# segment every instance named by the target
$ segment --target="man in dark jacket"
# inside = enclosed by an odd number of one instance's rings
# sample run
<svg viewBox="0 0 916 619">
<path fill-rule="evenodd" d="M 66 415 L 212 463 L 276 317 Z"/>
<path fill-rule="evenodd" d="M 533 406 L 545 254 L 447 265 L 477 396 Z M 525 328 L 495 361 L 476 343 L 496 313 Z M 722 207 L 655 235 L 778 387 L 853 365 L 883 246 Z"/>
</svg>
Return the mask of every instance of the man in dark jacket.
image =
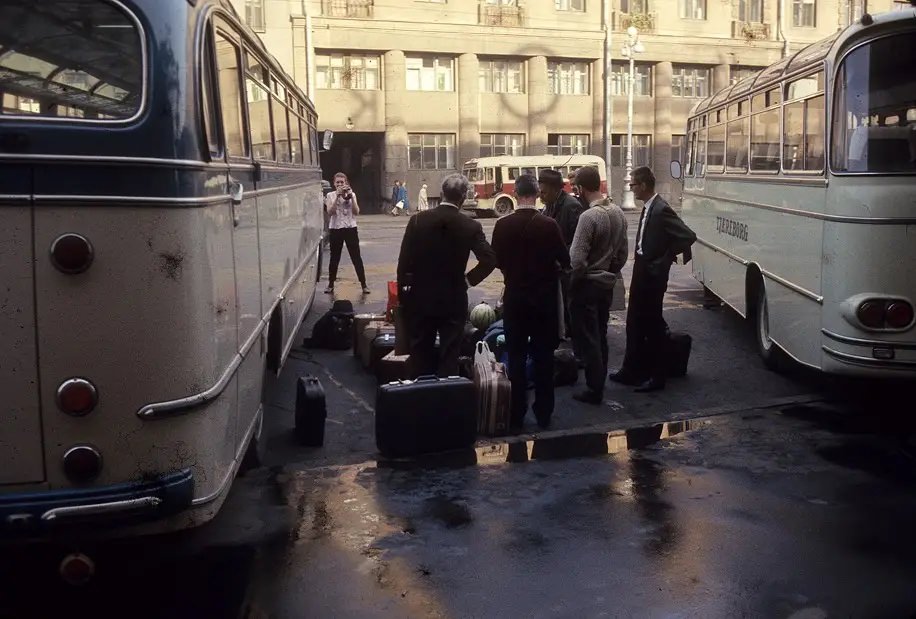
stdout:
<svg viewBox="0 0 916 619">
<path fill-rule="evenodd" d="M 557 222 L 562 232 L 564 241 L 567 247 L 571 246 L 580 214 L 585 210 L 578 199 L 564 191 L 564 181 L 562 175 L 557 171 L 549 169 L 544 169 L 540 171 L 538 180 L 539 196 L 545 207 L 543 213 Z"/>
<path fill-rule="evenodd" d="M 645 202 L 637 230 L 635 257 L 626 322 L 627 348 L 622 368 L 608 377 L 613 381 L 629 385 L 639 385 L 636 391 L 645 392 L 663 389 L 665 385 L 665 345 L 668 329 L 662 313 L 664 295 L 666 291 L 670 269 L 678 254 L 684 254 L 685 262 L 690 260 L 690 248 L 696 239 L 696 234 L 682 221 L 665 200 L 655 192 L 655 178 L 649 167 L 640 167 L 633 170 L 630 185 L 635 198 Z"/>
<path fill-rule="evenodd" d="M 579 217 L 588 207 L 583 205 L 578 198 L 564 191 L 564 180 L 560 172 L 549 169 L 540 170 L 538 181 L 540 201 L 545 205 L 544 214 L 558 222 L 567 249 L 571 246 L 575 233 Z M 571 326 L 569 310 L 569 287 L 570 283 L 568 271 L 561 274 L 561 283 L 563 292 L 565 336 L 571 336 Z M 574 352 L 578 360 L 582 358 L 574 340 Z"/>
<path fill-rule="evenodd" d="M 401 245 L 397 271 L 399 294 L 409 324 L 411 369 L 414 376 L 429 374 L 452 376 L 458 374 L 458 357 L 468 310 L 467 289 L 478 284 L 495 269 L 496 259 L 479 223 L 458 211 L 470 188 L 469 180 L 457 173 L 444 178 L 441 190 L 442 200 L 437 208 L 413 215 L 408 223 Z M 470 252 L 475 254 L 478 264 L 465 275 Z M 437 359 L 435 348 L 437 334 L 440 340 L 440 351 Z"/>
<path fill-rule="evenodd" d="M 560 310 L 559 281 L 560 269 L 569 269 L 570 259 L 559 225 L 552 219 L 537 212 L 538 185 L 531 174 L 522 174 L 515 181 L 516 208 L 514 213 L 497 221 L 492 238 L 498 266 L 503 273 L 505 284 L 503 315 L 509 359 L 509 377 L 512 384 L 511 418 L 510 427 L 520 431 L 527 411 L 526 376 L 526 361 L 530 352 L 534 366 L 535 400 L 532 410 L 541 429 L 549 426 L 554 407 L 554 354 L 559 342 L 559 324 Z"/>
</svg>

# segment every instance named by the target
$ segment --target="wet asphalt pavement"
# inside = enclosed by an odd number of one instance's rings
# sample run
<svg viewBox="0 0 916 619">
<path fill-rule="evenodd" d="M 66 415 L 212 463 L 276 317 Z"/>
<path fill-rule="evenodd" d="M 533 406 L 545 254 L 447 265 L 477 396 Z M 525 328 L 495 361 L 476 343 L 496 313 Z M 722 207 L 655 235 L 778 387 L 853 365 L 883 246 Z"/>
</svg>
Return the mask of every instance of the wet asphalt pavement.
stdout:
<svg viewBox="0 0 916 619">
<path fill-rule="evenodd" d="M 695 339 L 689 374 L 658 394 L 636 394 L 624 387 L 608 386 L 603 406 L 589 407 L 570 400 L 575 387 L 559 389 L 553 428 L 506 439 L 481 440 L 476 449 L 408 462 L 377 462 L 372 429 L 375 382 L 348 353 L 296 349 L 271 390 L 267 411 L 268 465 L 237 480 L 219 516 L 207 526 L 181 534 L 82 548 L 98 560 L 98 578 L 79 590 L 60 585 L 53 572 L 64 548 L 53 546 L 6 552 L 0 563 L 0 618 L 75 616 L 186 617 L 775 617 L 916 617 L 916 426 L 912 386 L 830 379 L 799 371 L 780 376 L 762 369 L 745 325 L 731 310 L 703 310 L 701 291 L 686 267 L 677 269 L 665 301 L 671 329 L 689 331 Z M 384 282 L 392 277 L 405 218 L 363 217 L 360 232 L 373 295 L 361 300 L 346 255 L 337 298 L 350 297 L 362 311 L 384 307 Z M 299 448 L 291 436 L 295 376 L 317 374 L 328 392 L 329 416 L 324 448 Z M 610 339 L 612 365 L 623 356 L 623 311 L 612 317 Z M 495 302 L 500 288 L 498 273 L 472 295 Z M 304 328 L 303 336 L 331 300 L 321 292 Z"/>
</svg>

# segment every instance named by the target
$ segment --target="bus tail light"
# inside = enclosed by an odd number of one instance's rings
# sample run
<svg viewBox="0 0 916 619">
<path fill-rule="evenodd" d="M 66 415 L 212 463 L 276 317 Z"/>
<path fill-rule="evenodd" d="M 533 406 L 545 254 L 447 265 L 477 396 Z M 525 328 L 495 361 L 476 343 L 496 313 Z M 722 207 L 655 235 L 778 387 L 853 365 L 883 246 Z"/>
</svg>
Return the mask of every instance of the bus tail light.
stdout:
<svg viewBox="0 0 916 619">
<path fill-rule="evenodd" d="M 95 448 L 88 445 L 79 445 L 71 448 L 66 452 L 63 458 L 63 464 L 64 472 L 71 481 L 75 483 L 87 483 L 95 479 L 101 471 L 102 465 L 102 459 L 101 455 Z"/>
<path fill-rule="evenodd" d="M 862 324 L 869 328 L 878 329 L 884 327 L 885 315 L 885 304 L 877 300 L 867 300 L 859 305 L 856 312 L 857 317 Z"/>
<path fill-rule="evenodd" d="M 894 301 L 887 305 L 885 319 L 888 326 L 895 329 L 902 329 L 907 327 L 913 322 L 914 314 L 913 307 L 908 303 L 904 301 Z"/>
<path fill-rule="evenodd" d="M 98 393 L 93 383 L 81 378 L 72 378 L 62 383 L 59 387 L 57 393 L 57 404 L 62 412 L 75 417 L 80 417 L 89 414 L 96 407 L 98 400 Z"/>
<path fill-rule="evenodd" d="M 60 236 L 53 242 L 50 251 L 52 262 L 59 271 L 69 274 L 78 274 L 88 269 L 92 263 L 94 256 L 94 250 L 88 239 L 79 234 L 69 233 Z"/>
</svg>

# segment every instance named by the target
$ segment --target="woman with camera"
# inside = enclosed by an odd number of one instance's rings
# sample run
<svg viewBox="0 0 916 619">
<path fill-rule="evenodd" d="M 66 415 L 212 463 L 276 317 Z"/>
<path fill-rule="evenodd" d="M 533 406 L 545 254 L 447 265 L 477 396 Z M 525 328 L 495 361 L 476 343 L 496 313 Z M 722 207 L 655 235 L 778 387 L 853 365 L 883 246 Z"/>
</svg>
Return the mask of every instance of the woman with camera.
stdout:
<svg viewBox="0 0 916 619">
<path fill-rule="evenodd" d="M 329 218 L 330 249 L 331 253 L 329 265 L 328 286 L 324 292 L 330 294 L 334 292 L 334 285 L 343 247 L 345 243 L 362 288 L 363 294 L 369 294 L 370 290 L 367 286 L 364 268 L 360 252 L 356 216 L 360 213 L 356 195 L 350 187 L 347 176 L 343 172 L 339 172 L 333 177 L 335 190 L 326 196 L 325 205 Z"/>
</svg>

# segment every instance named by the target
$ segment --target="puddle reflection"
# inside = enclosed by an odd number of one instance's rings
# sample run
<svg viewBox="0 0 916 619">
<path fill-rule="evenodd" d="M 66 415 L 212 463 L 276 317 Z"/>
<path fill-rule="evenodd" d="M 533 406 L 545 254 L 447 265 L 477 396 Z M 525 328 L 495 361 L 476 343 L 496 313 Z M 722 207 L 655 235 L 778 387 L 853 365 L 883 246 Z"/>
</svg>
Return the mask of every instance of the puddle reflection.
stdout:
<svg viewBox="0 0 916 619">
<path fill-rule="evenodd" d="M 522 463 L 531 460 L 557 460 L 584 457 L 596 457 L 621 453 L 630 450 L 642 449 L 709 422 L 705 420 L 687 420 L 660 423 L 649 426 L 617 430 L 609 432 L 594 432 L 516 440 L 508 439 L 504 442 L 486 445 L 471 449 L 424 455 L 413 459 L 381 459 L 377 461 L 377 467 L 404 470 L 415 469 L 450 468 L 481 465 L 500 465 L 508 463 Z"/>
</svg>

